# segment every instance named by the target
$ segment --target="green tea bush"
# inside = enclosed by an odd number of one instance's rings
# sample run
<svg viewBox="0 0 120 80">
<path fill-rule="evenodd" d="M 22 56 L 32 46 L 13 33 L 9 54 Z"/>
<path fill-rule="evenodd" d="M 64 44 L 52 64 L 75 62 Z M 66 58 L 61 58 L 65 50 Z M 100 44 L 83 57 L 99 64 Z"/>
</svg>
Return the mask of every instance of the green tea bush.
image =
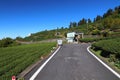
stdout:
<svg viewBox="0 0 120 80">
<path fill-rule="evenodd" d="M 120 58 L 120 38 L 116 38 L 116 39 L 105 40 L 99 41 L 95 43 L 92 44 L 92 48 L 96 50 L 102 50 L 102 51 L 101 55 L 105 57 L 109 57 L 111 53 L 112 54 L 113 54 L 118 58 Z"/>
<path fill-rule="evenodd" d="M 85 43 L 90 42 L 94 42 L 105 39 L 103 38 L 85 38 L 78 40 L 81 42 L 87 42 Z"/>
<path fill-rule="evenodd" d="M 115 38 L 107 40 L 102 40 L 92 44 L 92 49 L 97 50 L 101 50 L 101 54 L 100 55 L 106 58 L 108 58 L 109 63 L 110 62 L 113 62 L 116 67 L 120 69 L 120 38 L 116 38 L 114 39 Z"/>
<path fill-rule="evenodd" d="M 99 38 L 87 38 L 79 39 L 80 42 L 87 42 L 85 43 L 90 42 L 96 42 L 102 40 L 107 40 L 112 39 L 117 37 L 101 37 Z"/>
<path fill-rule="evenodd" d="M 96 38 L 83 38 L 85 39 L 80 39 L 80 42 L 93 42 L 97 40 Z"/>
<path fill-rule="evenodd" d="M 55 43 L 41 43 L 37 44 L 34 44 L 24 45 L 12 47 L 0 48 L 0 80 L 10 80 L 13 75 L 17 76 L 20 73 L 26 68 L 30 65 L 37 61 L 38 60 L 40 60 L 41 56 L 45 55 L 49 53 L 50 53 L 51 49 L 57 44 Z"/>
</svg>

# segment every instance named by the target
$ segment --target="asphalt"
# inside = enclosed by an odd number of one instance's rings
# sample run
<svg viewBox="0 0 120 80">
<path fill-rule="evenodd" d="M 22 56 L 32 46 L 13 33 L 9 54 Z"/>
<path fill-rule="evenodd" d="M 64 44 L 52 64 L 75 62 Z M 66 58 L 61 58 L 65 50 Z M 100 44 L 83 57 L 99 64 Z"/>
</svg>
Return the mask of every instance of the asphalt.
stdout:
<svg viewBox="0 0 120 80">
<path fill-rule="evenodd" d="M 59 51 L 57 53 L 47 64 L 37 76 L 35 79 L 36 80 L 120 80 L 118 77 L 117 77 L 105 67 L 99 62 L 90 54 L 88 53 L 87 48 L 90 44 L 83 43 L 81 44 L 67 44 L 63 45 Z M 40 64 L 32 71 L 27 75 L 26 74 L 25 80 L 29 80 L 29 79 L 32 75 L 42 63 Z"/>
</svg>

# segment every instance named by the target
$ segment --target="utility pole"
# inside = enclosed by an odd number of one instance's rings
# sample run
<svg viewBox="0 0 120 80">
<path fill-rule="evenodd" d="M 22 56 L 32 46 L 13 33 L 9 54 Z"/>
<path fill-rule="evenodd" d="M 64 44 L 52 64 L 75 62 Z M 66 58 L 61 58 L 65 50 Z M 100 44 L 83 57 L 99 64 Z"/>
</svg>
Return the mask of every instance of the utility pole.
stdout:
<svg viewBox="0 0 120 80">
<path fill-rule="evenodd" d="M 57 38 L 58 32 L 58 28 L 57 26 L 56 33 L 56 40 Z"/>
<path fill-rule="evenodd" d="M 88 19 L 87 21 L 87 35 L 88 33 Z"/>
</svg>

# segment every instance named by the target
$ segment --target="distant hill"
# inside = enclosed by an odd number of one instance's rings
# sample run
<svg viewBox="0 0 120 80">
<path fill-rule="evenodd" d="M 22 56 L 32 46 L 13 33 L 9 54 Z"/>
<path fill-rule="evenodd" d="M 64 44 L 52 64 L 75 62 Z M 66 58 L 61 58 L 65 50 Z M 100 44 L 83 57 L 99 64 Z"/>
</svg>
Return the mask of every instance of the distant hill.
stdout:
<svg viewBox="0 0 120 80">
<path fill-rule="evenodd" d="M 61 27 L 60 29 L 48 30 L 43 31 L 31 34 L 30 36 L 23 38 L 18 37 L 16 38 L 17 40 L 28 41 L 38 41 L 45 40 L 49 39 L 62 38 L 66 37 L 66 33 L 69 32 L 73 32 L 71 31 L 78 32 L 82 32 L 87 35 L 100 35 L 104 37 L 113 36 L 118 36 L 116 37 L 120 36 L 120 6 L 118 6 L 113 9 L 108 9 L 108 11 L 107 12 L 102 15 L 104 16 L 97 15 L 96 18 L 95 17 L 93 22 L 91 19 L 86 19 L 84 18 L 82 19 L 78 22 L 70 22 L 70 24 L 68 28 Z"/>
</svg>

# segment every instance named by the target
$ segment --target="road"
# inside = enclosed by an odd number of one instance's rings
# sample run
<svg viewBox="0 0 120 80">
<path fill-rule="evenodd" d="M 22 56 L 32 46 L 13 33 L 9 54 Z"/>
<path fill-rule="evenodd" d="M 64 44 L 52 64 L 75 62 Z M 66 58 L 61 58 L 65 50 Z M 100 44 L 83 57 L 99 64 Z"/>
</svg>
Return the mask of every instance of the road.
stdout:
<svg viewBox="0 0 120 80">
<path fill-rule="evenodd" d="M 117 77 L 105 67 L 99 62 L 90 54 L 88 53 L 87 48 L 89 45 L 90 44 L 83 43 L 81 44 L 67 44 L 63 45 L 59 51 L 57 53 L 46 65 L 42 70 L 37 76 L 35 79 L 36 80 L 120 80 L 118 77 Z M 34 73 L 31 73 L 27 75 L 27 78 L 25 80 L 30 77 L 30 74 L 33 75 L 32 74 Z M 32 72 L 34 72 L 33 70 Z"/>
</svg>

